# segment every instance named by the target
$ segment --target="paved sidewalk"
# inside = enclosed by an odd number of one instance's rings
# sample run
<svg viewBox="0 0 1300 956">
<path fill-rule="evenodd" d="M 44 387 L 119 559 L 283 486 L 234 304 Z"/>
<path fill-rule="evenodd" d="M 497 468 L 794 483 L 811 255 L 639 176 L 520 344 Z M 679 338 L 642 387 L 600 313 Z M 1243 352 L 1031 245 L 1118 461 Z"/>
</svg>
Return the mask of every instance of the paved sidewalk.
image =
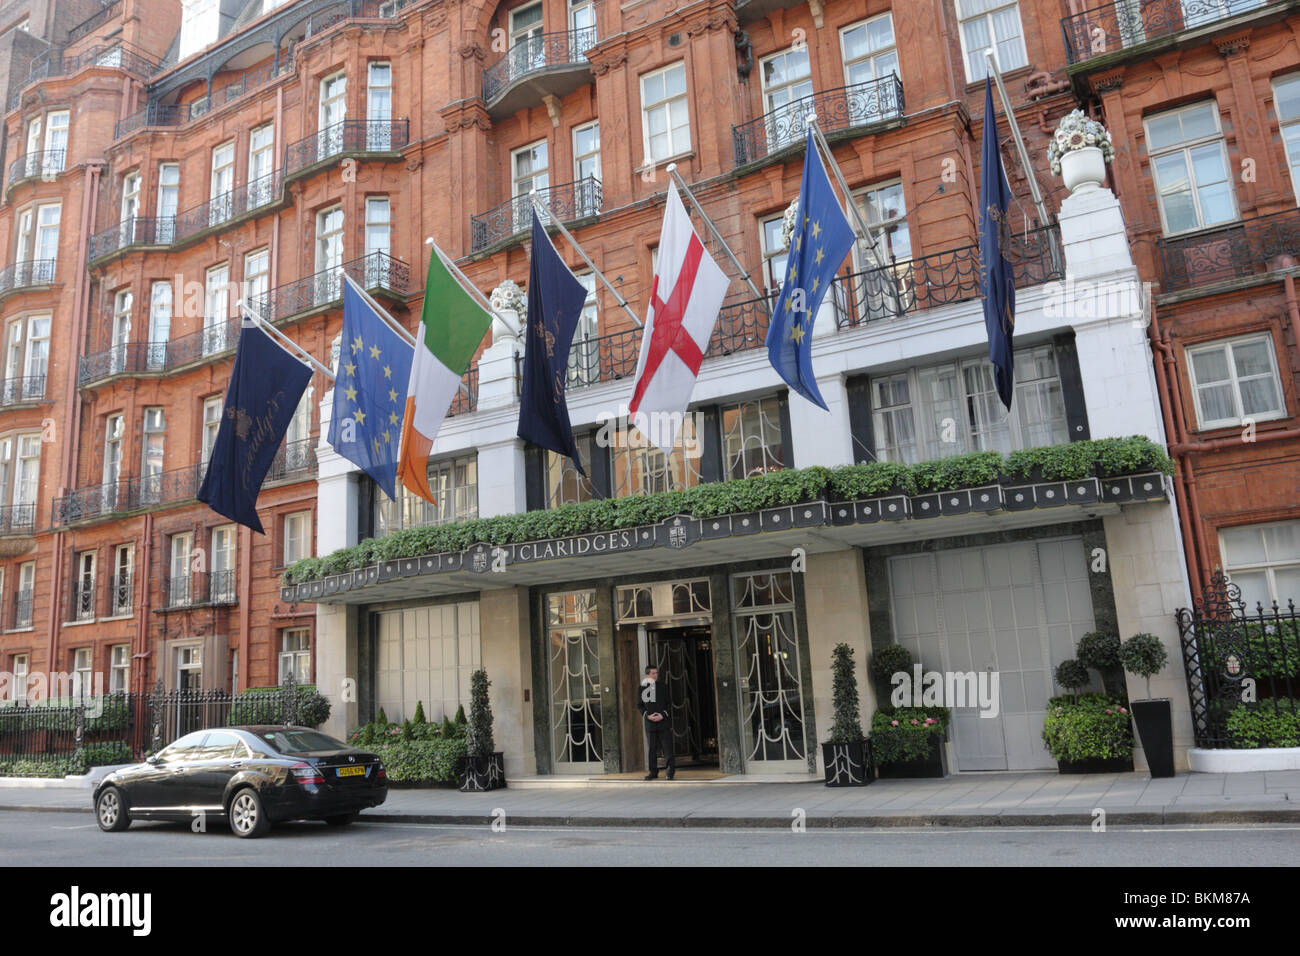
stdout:
<svg viewBox="0 0 1300 956">
<path fill-rule="evenodd" d="M 1053 772 L 957 774 L 941 780 L 881 780 L 863 788 L 827 788 L 820 783 L 644 782 L 601 787 L 556 785 L 512 788 L 479 794 L 464 794 L 452 789 L 391 789 L 387 803 L 362 815 L 372 821 L 482 825 L 491 822 L 499 808 L 514 825 L 728 827 L 788 827 L 802 809 L 809 827 L 1091 825 L 1096 808 L 1105 809 L 1107 825 L 1300 823 L 1300 770 L 1230 774 L 1184 774 L 1156 781 L 1141 773 L 1062 775 Z M 7 788 L 0 791 L 0 810 L 58 810 L 90 814 L 89 790 Z"/>
</svg>

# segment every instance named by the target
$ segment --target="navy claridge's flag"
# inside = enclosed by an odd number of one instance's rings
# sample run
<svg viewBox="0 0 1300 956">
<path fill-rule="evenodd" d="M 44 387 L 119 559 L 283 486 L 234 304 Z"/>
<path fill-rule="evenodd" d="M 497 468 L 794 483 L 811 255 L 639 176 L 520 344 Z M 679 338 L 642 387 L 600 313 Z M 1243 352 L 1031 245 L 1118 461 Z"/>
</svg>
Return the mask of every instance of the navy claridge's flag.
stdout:
<svg viewBox="0 0 1300 956">
<path fill-rule="evenodd" d="M 351 282 L 345 280 L 343 296 L 344 315 L 330 429 L 328 440 L 337 452 L 364 470 L 391 499 L 396 498 L 396 473 L 413 349 L 376 311 Z"/>
<path fill-rule="evenodd" d="M 266 474 L 272 464 L 313 372 L 255 324 L 245 322 L 242 326 L 222 416 L 205 475 L 197 498 L 220 514 L 260 533 L 265 534 L 257 514 L 256 501 Z"/>
<path fill-rule="evenodd" d="M 791 235 L 786 274 L 780 294 L 774 306 L 766 340 L 771 363 L 783 380 L 795 391 L 823 409 L 827 408 L 813 376 L 811 353 L 812 329 L 820 305 L 835 275 L 854 243 L 854 232 L 836 198 L 815 144 L 813 133 L 809 130 L 795 227 Z"/>
<path fill-rule="evenodd" d="M 565 393 L 568 358 L 572 341 L 588 292 L 558 256 L 534 209 L 532 227 L 532 245 L 527 300 L 527 328 L 518 437 L 571 458 L 581 474 L 585 475 L 572 431 Z"/>
<path fill-rule="evenodd" d="M 993 102 L 991 78 L 986 78 L 986 93 L 981 161 L 979 236 L 980 290 L 989 345 L 989 358 L 993 366 L 997 392 L 1007 410 L 1011 409 L 1014 387 L 1012 345 L 1011 341 L 1014 327 L 1015 297 L 1013 268 L 1002 247 L 1011 195 L 1001 160 Z M 1015 123 L 1014 115 L 1008 119 Z"/>
</svg>

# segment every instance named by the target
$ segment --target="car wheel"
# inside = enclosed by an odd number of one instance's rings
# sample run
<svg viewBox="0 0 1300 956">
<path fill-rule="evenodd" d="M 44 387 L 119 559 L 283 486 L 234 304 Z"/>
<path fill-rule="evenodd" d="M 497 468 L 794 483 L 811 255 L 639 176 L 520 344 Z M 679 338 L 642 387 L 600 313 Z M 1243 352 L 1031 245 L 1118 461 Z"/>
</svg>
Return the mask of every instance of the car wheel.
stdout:
<svg viewBox="0 0 1300 956">
<path fill-rule="evenodd" d="M 325 817 L 325 821 L 328 825 L 337 827 L 350 824 L 358 818 L 359 812 L 341 814 Z"/>
<path fill-rule="evenodd" d="M 119 832 L 128 828 L 131 822 L 120 789 L 111 786 L 104 789 L 97 798 L 95 808 L 97 821 L 100 828 L 107 832 Z"/>
<path fill-rule="evenodd" d="M 245 788 L 236 793 L 230 805 L 229 814 L 230 827 L 235 834 L 242 838 L 256 838 L 265 834 L 269 828 L 270 822 L 266 814 L 260 797 L 255 790 Z"/>
</svg>

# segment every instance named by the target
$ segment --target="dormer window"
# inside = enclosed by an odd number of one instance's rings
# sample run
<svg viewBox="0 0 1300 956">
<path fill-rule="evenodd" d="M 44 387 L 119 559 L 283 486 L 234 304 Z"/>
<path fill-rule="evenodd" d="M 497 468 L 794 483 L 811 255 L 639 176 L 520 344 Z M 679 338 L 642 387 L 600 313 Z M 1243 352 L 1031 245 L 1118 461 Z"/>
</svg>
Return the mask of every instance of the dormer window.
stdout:
<svg viewBox="0 0 1300 956">
<path fill-rule="evenodd" d="M 182 0 L 182 18 L 178 57 L 180 61 L 216 42 L 218 38 L 220 18 L 219 0 Z"/>
</svg>

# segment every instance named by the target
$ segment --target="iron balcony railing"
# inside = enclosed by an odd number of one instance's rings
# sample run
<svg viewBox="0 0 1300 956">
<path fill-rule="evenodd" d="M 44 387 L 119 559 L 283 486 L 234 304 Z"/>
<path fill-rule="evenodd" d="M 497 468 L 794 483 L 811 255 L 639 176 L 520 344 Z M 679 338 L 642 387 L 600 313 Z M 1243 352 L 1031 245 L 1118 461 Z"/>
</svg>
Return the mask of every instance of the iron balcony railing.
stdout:
<svg viewBox="0 0 1300 956">
<path fill-rule="evenodd" d="M 46 382 L 46 376 L 42 375 L 8 378 L 0 382 L 0 407 L 4 407 L 32 402 L 39 402 L 45 400 Z"/>
<path fill-rule="evenodd" d="M 65 167 L 66 149 L 53 149 L 30 152 L 18 157 L 9 167 L 8 184 L 10 188 L 22 180 L 39 177 L 49 180 L 63 172 Z"/>
<path fill-rule="evenodd" d="M 234 570 L 209 572 L 188 572 L 182 575 L 166 576 L 163 581 L 164 586 L 163 607 L 171 609 L 202 605 L 228 605 L 237 603 L 236 579 Z"/>
<path fill-rule="evenodd" d="M 292 71 L 295 65 L 293 57 L 288 56 L 246 71 L 224 83 L 213 87 L 209 93 L 189 103 L 180 105 L 152 103 L 116 124 L 114 138 L 119 139 L 141 128 L 179 126 L 201 117 L 238 99 L 247 93 L 267 85 L 273 80 Z"/>
<path fill-rule="evenodd" d="M 350 19 L 388 19 L 395 18 L 399 12 L 419 0 L 340 0 L 340 2 L 313 13 L 308 21 L 306 36 L 311 37 L 323 32 L 337 23 Z"/>
<path fill-rule="evenodd" d="M 514 236 L 523 234 L 531 228 L 533 207 L 530 195 L 520 195 L 500 204 L 478 216 L 471 216 L 471 252 L 476 253 Z M 570 222 L 597 215 L 602 205 L 602 192 L 600 180 L 589 176 L 575 182 L 538 190 L 537 194 L 549 211 L 563 222 Z"/>
<path fill-rule="evenodd" d="M 315 476 L 317 470 L 316 443 L 309 439 L 282 443 L 266 476 L 266 482 L 309 478 Z"/>
<path fill-rule="evenodd" d="M 1068 64 L 1075 64 L 1139 45 L 1148 41 L 1171 36 L 1183 31 L 1204 26 L 1247 12 L 1264 8 L 1271 0 L 1118 0 L 1063 18 L 1061 23 Z"/>
<path fill-rule="evenodd" d="M 0 297 L 24 288 L 48 285 L 54 281 L 57 259 L 36 259 L 16 262 L 0 271 Z"/>
<path fill-rule="evenodd" d="M 92 261 L 132 247 L 166 246 L 174 239 L 174 217 L 132 217 L 91 235 L 88 241 L 88 261 Z"/>
<path fill-rule="evenodd" d="M 93 621 L 96 617 L 96 590 L 93 579 L 87 581 L 78 576 L 74 578 L 73 586 L 69 595 L 69 608 L 66 620 L 72 622 Z"/>
<path fill-rule="evenodd" d="M 399 151 L 407 146 L 409 141 L 409 121 L 405 119 L 384 120 L 344 120 L 326 127 L 286 147 L 283 170 L 285 177 L 336 156 L 349 153 L 390 153 Z"/>
<path fill-rule="evenodd" d="M 95 45 L 85 50 L 74 53 L 66 53 L 66 47 L 56 48 L 38 55 L 32 62 L 29 74 L 23 87 L 45 79 L 72 75 L 85 68 L 98 67 L 118 68 L 137 76 L 147 78 L 158 72 L 159 64 L 141 50 L 124 41 L 113 41 Z M 20 105 L 24 89 L 19 89 L 8 104 L 11 110 Z"/>
<path fill-rule="evenodd" d="M 374 252 L 289 283 L 278 286 L 262 294 L 249 297 L 249 305 L 265 321 L 281 321 L 293 315 L 333 305 L 342 298 L 344 273 L 367 289 L 379 290 L 403 296 L 409 287 L 410 270 L 407 264 L 383 252 Z"/>
<path fill-rule="evenodd" d="M 67 495 L 55 498 L 52 504 L 52 523 L 57 526 L 159 506 L 181 503 L 193 500 L 201 484 L 206 467 L 204 463 L 170 471 L 128 478 L 76 490 Z"/>
<path fill-rule="evenodd" d="M 29 628 L 33 625 L 33 589 L 27 588 L 16 592 L 13 597 L 6 630 Z"/>
<path fill-rule="evenodd" d="M 114 139 L 120 139 L 139 129 L 147 127 L 164 127 L 178 125 L 188 119 L 188 107 L 155 103 L 150 103 L 147 107 L 117 122 L 115 126 Z"/>
<path fill-rule="evenodd" d="M 108 616 L 113 617 L 130 614 L 133 607 L 133 594 L 134 582 L 132 573 L 112 575 L 107 583 L 107 591 L 106 598 L 107 602 Z"/>
<path fill-rule="evenodd" d="M 5 535 L 30 533 L 36 529 L 36 503 L 24 503 L 0 507 L 0 533 Z"/>
<path fill-rule="evenodd" d="M 69 45 L 89 34 L 102 25 L 115 17 L 121 12 L 122 0 L 111 0 L 111 2 L 105 2 L 102 9 L 79 23 L 70 29 L 67 36 L 67 41 Z"/>
<path fill-rule="evenodd" d="M 478 366 L 472 366 L 461 379 L 467 390 L 458 389 L 449 409 L 447 417 L 476 411 L 477 406 L 479 371 Z"/>
<path fill-rule="evenodd" d="M 589 66 L 585 53 L 597 44 L 596 28 L 587 27 L 563 32 L 548 33 L 523 39 L 509 48 L 502 58 L 483 72 L 482 94 L 484 101 L 490 104 L 516 81 L 540 71 L 569 66 Z"/>
<path fill-rule="evenodd" d="M 78 385 L 83 388 L 117 376 L 164 373 L 224 354 L 236 346 L 239 335 L 240 321 L 238 317 L 214 317 L 204 320 L 204 327 L 198 331 L 164 342 L 123 343 L 80 357 L 78 365 Z"/>
<path fill-rule="evenodd" d="M 1292 261 L 1284 257 L 1300 257 L 1300 208 L 1237 221 L 1184 236 L 1160 237 L 1158 241 L 1162 271 L 1162 292 L 1172 292 L 1217 282 L 1247 277 L 1280 268 Z"/>
<path fill-rule="evenodd" d="M 741 166 L 758 161 L 785 148 L 802 144 L 805 140 L 808 119 L 815 116 L 823 133 L 859 128 L 902 118 L 905 110 L 903 87 L 898 76 L 892 73 L 881 78 L 806 96 L 771 111 L 756 119 L 732 128 L 735 165 Z"/>
</svg>

